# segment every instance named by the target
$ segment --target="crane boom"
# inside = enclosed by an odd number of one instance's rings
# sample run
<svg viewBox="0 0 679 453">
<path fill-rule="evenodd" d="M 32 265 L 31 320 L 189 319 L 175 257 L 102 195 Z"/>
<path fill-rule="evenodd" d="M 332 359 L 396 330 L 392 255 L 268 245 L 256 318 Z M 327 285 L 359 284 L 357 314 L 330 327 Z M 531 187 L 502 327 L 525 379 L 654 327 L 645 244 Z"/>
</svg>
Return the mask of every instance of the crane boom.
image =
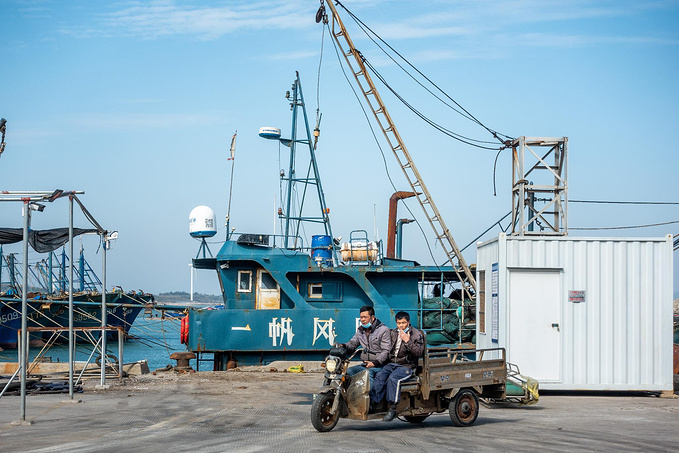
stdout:
<svg viewBox="0 0 679 453">
<path fill-rule="evenodd" d="M 434 232 L 438 241 L 446 254 L 449 263 L 453 266 L 458 278 L 463 285 L 466 297 L 473 299 L 473 293 L 468 290 L 475 287 L 475 276 L 465 261 L 450 231 L 446 225 L 437 207 L 405 145 L 365 66 L 363 56 L 355 47 L 334 5 L 333 0 L 329 0 L 327 4 L 332 13 L 331 33 L 356 81 L 400 166 Z"/>
</svg>

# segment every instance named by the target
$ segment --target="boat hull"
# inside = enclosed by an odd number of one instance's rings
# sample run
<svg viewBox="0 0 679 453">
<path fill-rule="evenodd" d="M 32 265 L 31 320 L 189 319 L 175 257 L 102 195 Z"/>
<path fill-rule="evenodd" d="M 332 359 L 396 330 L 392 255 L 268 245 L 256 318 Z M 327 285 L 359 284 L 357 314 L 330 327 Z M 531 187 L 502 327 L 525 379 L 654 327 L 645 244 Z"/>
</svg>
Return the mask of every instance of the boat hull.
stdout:
<svg viewBox="0 0 679 453">
<path fill-rule="evenodd" d="M 320 267 L 307 254 L 258 245 L 245 245 L 227 241 L 216 258 L 215 265 L 223 292 L 224 302 L 222 309 L 189 309 L 188 348 L 194 352 L 215 354 L 215 370 L 226 369 L 235 362 L 241 365 L 265 364 L 275 360 L 322 360 L 335 342 L 348 342 L 359 326 L 359 313 L 362 306 L 373 307 L 376 317 L 390 328 L 395 327 L 394 315 L 400 311 L 408 312 L 413 325 L 426 331 L 431 338 L 442 337 L 435 344 L 461 343 L 468 340 L 444 336 L 446 329 L 455 327 L 446 320 L 456 312 L 449 299 L 441 297 L 439 303 L 423 303 L 424 286 L 455 280 L 455 271 L 449 266 L 430 267 L 403 260 L 386 260 L 373 265 Z"/>
<path fill-rule="evenodd" d="M 68 297 L 49 298 L 39 295 L 27 301 L 27 324 L 29 328 L 45 328 L 45 332 L 32 332 L 29 337 L 30 346 L 37 346 L 49 340 L 53 333 L 55 328 L 68 328 L 69 322 Z M 125 333 L 128 333 L 137 316 L 146 305 L 153 302 L 153 296 L 148 294 L 112 292 L 107 294 L 107 325 L 114 327 L 122 327 Z M 21 327 L 21 299 L 2 297 L 0 305 L 0 347 L 7 349 L 17 348 L 18 332 Z M 73 303 L 74 310 L 73 321 L 74 328 L 95 328 L 101 326 L 101 294 L 79 294 L 74 296 Z M 57 343 L 68 341 L 68 332 L 61 332 L 55 340 Z M 117 331 L 112 331 L 107 334 L 107 339 L 114 341 L 118 339 Z M 83 341 L 82 335 L 77 335 L 77 341 Z M 100 333 L 95 331 L 94 336 L 98 337 Z"/>
</svg>

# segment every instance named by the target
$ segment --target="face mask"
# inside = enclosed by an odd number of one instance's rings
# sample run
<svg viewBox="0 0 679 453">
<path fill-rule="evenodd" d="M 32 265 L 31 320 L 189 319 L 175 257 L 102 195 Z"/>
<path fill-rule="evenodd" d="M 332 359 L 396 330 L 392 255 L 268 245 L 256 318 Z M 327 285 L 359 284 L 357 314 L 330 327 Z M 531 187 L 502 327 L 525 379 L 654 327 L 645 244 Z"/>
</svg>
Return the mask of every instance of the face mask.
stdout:
<svg viewBox="0 0 679 453">
<path fill-rule="evenodd" d="M 366 329 L 370 327 L 371 325 L 370 321 L 369 323 L 365 324 L 361 324 L 362 327 Z"/>
</svg>

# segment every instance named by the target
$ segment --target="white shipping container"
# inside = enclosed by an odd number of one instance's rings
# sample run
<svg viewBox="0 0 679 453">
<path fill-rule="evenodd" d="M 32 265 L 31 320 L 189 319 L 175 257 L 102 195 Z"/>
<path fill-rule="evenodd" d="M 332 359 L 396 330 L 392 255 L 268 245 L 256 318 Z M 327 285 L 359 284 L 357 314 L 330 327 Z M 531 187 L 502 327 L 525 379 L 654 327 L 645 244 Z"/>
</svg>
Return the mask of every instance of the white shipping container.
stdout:
<svg viewBox="0 0 679 453">
<path fill-rule="evenodd" d="M 519 366 L 522 373 L 539 380 L 541 389 L 570 390 L 606 390 L 673 391 L 672 316 L 672 236 L 650 238 L 517 237 L 501 233 L 498 238 L 477 245 L 477 348 L 505 347 L 507 351 L 507 360 Z"/>
</svg>

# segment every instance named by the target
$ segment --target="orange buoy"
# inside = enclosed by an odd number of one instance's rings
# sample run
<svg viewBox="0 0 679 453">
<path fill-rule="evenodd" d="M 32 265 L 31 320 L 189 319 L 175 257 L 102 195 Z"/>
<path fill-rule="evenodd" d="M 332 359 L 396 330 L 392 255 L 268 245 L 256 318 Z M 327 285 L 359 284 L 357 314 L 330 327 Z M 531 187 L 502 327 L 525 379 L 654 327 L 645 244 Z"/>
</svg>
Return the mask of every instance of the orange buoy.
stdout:
<svg viewBox="0 0 679 453">
<path fill-rule="evenodd" d="M 189 317 L 187 314 L 186 316 L 182 318 L 181 322 L 180 337 L 180 342 L 183 344 L 188 344 L 189 322 Z"/>
</svg>

